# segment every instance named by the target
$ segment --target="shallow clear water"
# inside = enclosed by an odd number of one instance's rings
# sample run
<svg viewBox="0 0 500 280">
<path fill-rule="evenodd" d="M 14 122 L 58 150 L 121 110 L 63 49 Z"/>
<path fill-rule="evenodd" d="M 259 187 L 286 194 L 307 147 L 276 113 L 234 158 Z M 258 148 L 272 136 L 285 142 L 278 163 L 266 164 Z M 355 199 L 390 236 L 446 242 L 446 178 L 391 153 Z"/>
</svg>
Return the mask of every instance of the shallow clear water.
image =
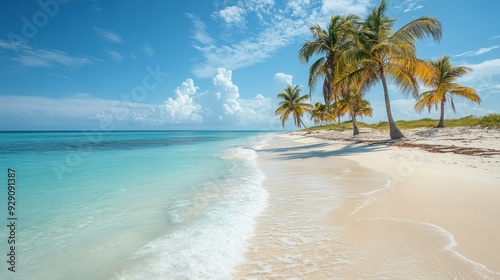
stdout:
<svg viewBox="0 0 500 280">
<path fill-rule="evenodd" d="M 266 135 L 255 132 L 156 131 L 152 132 L 20 132 L 0 133 L 0 160 L 2 187 L 2 208 L 7 209 L 6 194 L 7 167 L 16 170 L 16 272 L 6 276 L 15 279 L 110 279 L 229 278 L 236 263 L 242 258 L 246 240 L 253 232 L 254 218 L 265 208 L 267 193 L 260 184 L 265 177 L 255 163 L 256 152 L 252 149 L 265 142 Z M 6 226 L 0 230 L 2 241 L 0 268 L 3 276 L 8 266 L 4 252 L 9 248 L 6 241 L 8 234 Z M 7 211 L 3 210 L 0 215 L 3 222 L 7 222 Z"/>
</svg>

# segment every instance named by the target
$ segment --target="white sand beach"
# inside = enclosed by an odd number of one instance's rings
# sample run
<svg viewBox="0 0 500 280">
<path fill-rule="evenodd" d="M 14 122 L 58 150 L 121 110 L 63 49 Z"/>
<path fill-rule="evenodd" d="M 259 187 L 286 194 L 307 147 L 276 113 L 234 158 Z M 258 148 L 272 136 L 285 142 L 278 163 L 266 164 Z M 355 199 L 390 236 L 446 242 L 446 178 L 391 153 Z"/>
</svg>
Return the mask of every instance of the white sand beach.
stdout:
<svg viewBox="0 0 500 280">
<path fill-rule="evenodd" d="M 500 161 L 500 131 L 462 128 L 404 130 L 407 139 L 398 142 L 388 141 L 388 132 L 363 129 L 361 135 L 353 137 L 350 131 L 322 131 L 306 135 L 301 133 L 277 134 L 259 153 L 259 163 L 267 178 L 263 184 L 269 193 L 268 207 L 257 220 L 256 233 L 250 240 L 245 262 L 238 266 L 235 278 L 242 279 L 500 279 Z"/>
</svg>

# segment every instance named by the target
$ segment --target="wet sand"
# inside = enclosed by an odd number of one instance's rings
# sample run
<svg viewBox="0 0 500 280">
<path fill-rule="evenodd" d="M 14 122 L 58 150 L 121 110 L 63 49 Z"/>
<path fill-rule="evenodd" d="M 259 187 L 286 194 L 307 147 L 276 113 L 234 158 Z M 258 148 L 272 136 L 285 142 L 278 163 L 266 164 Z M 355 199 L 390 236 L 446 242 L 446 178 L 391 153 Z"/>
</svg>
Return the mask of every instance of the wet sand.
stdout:
<svg viewBox="0 0 500 280">
<path fill-rule="evenodd" d="M 370 140 L 365 134 L 362 139 L 336 138 L 323 132 L 320 137 L 329 139 L 318 139 L 317 135 L 277 134 L 259 152 L 259 164 L 267 178 L 263 184 L 269 193 L 268 207 L 257 220 L 256 234 L 248 241 L 246 260 L 237 267 L 236 279 L 433 279 L 499 279 L 500 223 L 500 155 L 474 155 L 430 152 L 418 147 L 405 147 L 376 143 L 377 135 Z M 425 143 L 447 145 L 459 140 L 440 140 L 439 131 L 430 133 L 433 139 L 407 139 L 406 143 L 413 144 Z M 492 138 L 488 148 L 495 149 L 496 141 Z M 471 140 L 468 147 L 481 146 Z"/>
</svg>

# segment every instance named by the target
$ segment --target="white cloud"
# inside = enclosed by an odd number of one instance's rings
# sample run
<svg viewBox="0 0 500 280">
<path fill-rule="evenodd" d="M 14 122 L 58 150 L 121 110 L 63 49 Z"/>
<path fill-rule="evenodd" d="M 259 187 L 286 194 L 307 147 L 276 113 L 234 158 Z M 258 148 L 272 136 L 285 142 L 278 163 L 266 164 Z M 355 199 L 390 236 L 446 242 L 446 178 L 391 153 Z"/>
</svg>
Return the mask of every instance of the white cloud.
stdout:
<svg viewBox="0 0 500 280">
<path fill-rule="evenodd" d="M 213 78 L 213 84 L 218 87 L 222 89 L 225 94 L 225 95 L 222 96 L 228 99 L 235 99 L 239 98 L 239 90 L 237 86 L 233 84 L 232 79 L 232 72 L 231 70 L 227 70 L 223 68 L 218 68 L 216 73 Z"/>
<path fill-rule="evenodd" d="M 15 42 L 13 41 L 11 42 L 3 40 L 0 39 L 0 48 L 2 48 L 8 50 L 14 50 L 14 51 L 21 47 L 25 46 L 25 45 L 19 42 Z"/>
<path fill-rule="evenodd" d="M 121 36 L 109 30 L 100 28 L 94 28 L 94 30 L 98 36 L 99 36 L 105 40 L 114 43 L 123 44 L 124 42 Z"/>
<path fill-rule="evenodd" d="M 423 5 L 419 5 L 419 2 L 421 2 L 421 0 L 403 0 L 401 4 L 395 6 L 395 9 L 398 10 L 402 9 L 404 13 L 407 13 L 419 9 L 423 8 Z"/>
<path fill-rule="evenodd" d="M 334 14 L 350 14 L 350 13 L 362 15 L 366 14 L 368 11 L 368 9 L 371 5 L 371 0 L 323 0 L 321 10 L 323 14 L 331 15 Z"/>
<path fill-rule="evenodd" d="M 493 100 L 498 97 L 496 96 L 500 96 L 500 83 L 498 82 L 500 78 L 500 59 L 494 59 L 490 60 L 487 60 L 477 64 L 463 64 L 463 66 L 469 67 L 473 69 L 473 71 L 462 77 L 456 82 L 471 87 L 476 90 L 483 100 L 482 104 L 486 106 L 491 105 L 486 102 L 491 98 L 492 98 L 490 102 L 497 102 Z"/>
<path fill-rule="evenodd" d="M 235 6 L 230 6 L 217 12 L 217 16 L 223 19 L 226 24 L 230 26 L 234 25 L 239 26 L 244 26 L 244 20 L 245 10 L 239 7 Z"/>
<path fill-rule="evenodd" d="M 293 77 L 294 76 L 287 74 L 283 73 L 279 72 L 281 73 L 276 73 L 274 76 L 274 80 L 277 85 L 281 87 L 283 86 L 284 87 L 288 85 L 292 85 Z"/>
<path fill-rule="evenodd" d="M 236 13 L 249 18 L 256 17 L 255 24 L 247 27 L 249 36 L 242 39 L 232 37 L 227 34 L 221 34 L 221 42 L 208 34 L 206 25 L 195 15 L 188 14 L 194 25 L 193 39 L 195 40 L 193 46 L 201 52 L 202 61 L 196 64 L 192 71 L 197 77 L 210 77 L 216 72 L 218 67 L 234 70 L 245 67 L 264 61 L 281 48 L 288 46 L 298 39 L 310 38 L 309 26 L 318 23 L 327 23 L 332 13 L 357 13 L 364 16 L 371 5 L 371 0 L 332 0 L 325 0 L 313 3 L 309 0 L 299 0 L 276 2 L 269 0 L 248 0 L 238 2 L 237 6 L 227 7 L 234 11 L 236 7 L 244 11 Z M 244 19 L 241 17 L 226 17 L 234 23 Z"/>
<path fill-rule="evenodd" d="M 79 93 L 63 98 L 55 98 L 32 96 L 0 96 L 0 118 L 18 119 L 31 129 L 61 128 L 70 129 L 99 129 L 99 123 L 106 123 L 107 129 L 130 127 L 144 127 L 173 125 L 187 127 L 201 125 L 206 128 L 210 127 L 240 129 L 277 129 L 280 121 L 274 115 L 274 104 L 272 98 L 267 98 L 260 94 L 256 94 L 254 98 L 244 99 L 240 98 L 239 87 L 232 82 L 232 71 L 220 67 L 212 79 L 214 90 L 200 92 L 193 80 L 189 78 L 182 82 L 162 104 L 148 104 L 96 98 L 86 93 Z M 5 124 L 0 124 L 0 129 L 12 129 Z"/>
<path fill-rule="evenodd" d="M 413 11 L 419 9 L 423 8 L 423 5 L 417 5 L 413 6 L 410 6 L 404 10 L 405 13 Z"/>
<path fill-rule="evenodd" d="M 51 125 L 55 128 L 59 127 L 59 130 L 66 123 L 68 129 L 87 129 L 92 128 L 99 129 L 98 124 L 95 120 L 100 120 L 107 116 L 109 120 L 113 121 L 120 120 L 132 120 L 136 121 L 147 116 L 149 111 L 154 107 L 153 105 L 113 100 L 106 100 L 94 97 L 85 93 L 79 93 L 63 98 L 53 98 L 37 96 L 16 96 L 8 95 L 0 96 L 0 116 L 3 118 L 13 118 L 17 119 L 21 122 L 23 120 L 30 125 L 34 126 L 39 125 Z M 82 127 L 74 126 L 84 122 L 87 127 Z M 45 127 L 38 127 L 39 130 Z"/>
<path fill-rule="evenodd" d="M 225 103 L 221 104 L 224 109 L 224 114 L 228 115 L 232 115 L 240 113 L 242 109 L 238 100 L 239 96 L 239 88 L 233 84 L 232 79 L 232 71 L 222 68 L 218 68 L 216 74 L 213 78 L 213 84 L 220 90 L 217 94 L 218 99 Z"/>
<path fill-rule="evenodd" d="M 495 39 L 500 38 L 500 35 L 498 35 L 490 37 L 490 39 Z"/>
<path fill-rule="evenodd" d="M 291 15 L 293 16 L 300 17 L 305 13 L 306 13 L 311 3 L 310 0 L 296 0 L 294 1 L 288 1 L 287 5 L 292 11 Z"/>
<path fill-rule="evenodd" d="M 459 54 L 454 56 L 455 57 L 468 57 L 481 55 L 489 52 L 492 50 L 499 48 L 500 46 L 496 45 L 493 45 L 493 46 L 482 48 L 479 49 L 475 51 L 470 51 Z"/>
<path fill-rule="evenodd" d="M 271 128 L 275 129 L 279 127 L 277 119 L 274 115 L 274 105 L 271 98 L 267 98 L 260 94 L 257 94 L 254 98 L 250 99 L 240 99 L 239 104 L 241 108 L 236 114 L 237 116 L 238 124 L 243 126 L 244 125 L 250 126 L 251 125 L 257 125 L 264 126 L 264 128 Z"/>
<path fill-rule="evenodd" d="M 143 47 L 143 50 L 144 54 L 150 57 L 152 57 L 154 55 L 155 51 L 149 44 L 145 44 Z"/>
<path fill-rule="evenodd" d="M 194 47 L 200 50 L 204 50 L 205 49 L 199 45 L 201 45 L 208 46 L 210 50 L 210 46 L 216 41 L 211 37 L 209 36 L 206 30 L 206 24 L 199 19 L 196 15 L 192 14 L 186 14 L 187 17 L 193 22 L 194 28 L 194 33 L 192 37 L 195 41 L 197 44 L 194 45 Z"/>
<path fill-rule="evenodd" d="M 240 99 L 239 89 L 232 81 L 232 71 L 222 68 L 218 68 L 216 74 L 213 78 L 213 83 L 220 91 L 215 94 L 222 105 L 222 112 L 217 111 L 217 106 L 214 106 L 215 112 L 220 118 L 221 122 L 228 124 L 234 124 L 242 126 L 263 125 L 269 128 L 276 123 L 276 119 L 274 115 L 273 104 L 271 99 L 258 94 L 252 99 Z"/>
<path fill-rule="evenodd" d="M 34 49 L 26 44 L 16 43 L 11 43 L 0 39 L 0 48 L 2 48 L 11 51 L 16 51 L 11 58 L 11 59 L 20 63 L 25 66 L 32 67 L 37 67 L 48 68 L 61 66 L 73 69 L 89 64 L 93 63 L 94 59 L 87 57 L 71 55 L 63 51 L 51 49 Z"/>
<path fill-rule="evenodd" d="M 473 82 L 478 83 L 493 82 L 492 78 L 496 76 L 500 76 L 500 59 L 493 59 L 491 60 L 487 60 L 477 64 L 464 64 L 462 65 L 473 69 L 473 71 L 464 76 L 460 80 L 460 82 Z"/>
<path fill-rule="evenodd" d="M 112 59 L 118 62 L 122 62 L 124 59 L 123 54 L 122 56 L 119 52 L 112 50 L 107 50 L 106 52 L 110 55 L 111 59 Z"/>
<path fill-rule="evenodd" d="M 11 58 L 16 61 L 17 61 L 26 66 L 37 67 L 51 67 L 59 65 L 71 68 L 77 68 L 84 65 L 89 64 L 93 62 L 90 58 L 77 56 L 72 56 L 62 51 L 57 50 L 45 49 L 38 49 L 34 50 L 23 50 L 21 54 L 17 57 Z"/>
<path fill-rule="evenodd" d="M 159 124 L 199 123 L 203 122 L 203 118 L 201 114 L 201 105 L 197 104 L 193 99 L 196 95 L 198 88 L 194 85 L 194 81 L 191 79 L 187 79 L 174 91 L 175 99 L 170 97 L 163 104 L 158 106 L 153 110 L 155 122 Z"/>
</svg>

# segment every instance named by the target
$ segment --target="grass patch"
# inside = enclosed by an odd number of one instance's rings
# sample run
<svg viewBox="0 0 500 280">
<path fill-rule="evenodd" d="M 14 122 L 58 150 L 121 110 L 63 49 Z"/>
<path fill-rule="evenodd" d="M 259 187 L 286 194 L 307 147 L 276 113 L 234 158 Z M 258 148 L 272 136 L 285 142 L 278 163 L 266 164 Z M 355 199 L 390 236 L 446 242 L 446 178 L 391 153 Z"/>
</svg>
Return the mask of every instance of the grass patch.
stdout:
<svg viewBox="0 0 500 280">
<path fill-rule="evenodd" d="M 493 129 L 500 129 L 500 114 L 491 114 L 484 117 L 480 120 L 479 125 L 484 128 Z"/>
<path fill-rule="evenodd" d="M 458 119 L 445 119 L 445 127 L 478 127 L 492 129 L 500 129 L 500 114 L 492 114 L 482 117 L 469 116 Z M 424 128 L 428 128 L 437 127 L 439 120 L 429 119 L 431 118 L 424 118 L 424 119 L 408 121 L 396 121 L 396 125 L 401 129 Z M 311 131 L 322 130 L 352 130 L 352 123 L 348 121 L 338 124 L 330 124 L 321 126 L 317 126 L 309 128 Z M 374 124 L 369 124 L 362 122 L 358 122 L 358 126 L 361 128 L 371 128 L 383 130 L 388 130 L 389 126 L 388 122 L 381 122 Z"/>
</svg>

